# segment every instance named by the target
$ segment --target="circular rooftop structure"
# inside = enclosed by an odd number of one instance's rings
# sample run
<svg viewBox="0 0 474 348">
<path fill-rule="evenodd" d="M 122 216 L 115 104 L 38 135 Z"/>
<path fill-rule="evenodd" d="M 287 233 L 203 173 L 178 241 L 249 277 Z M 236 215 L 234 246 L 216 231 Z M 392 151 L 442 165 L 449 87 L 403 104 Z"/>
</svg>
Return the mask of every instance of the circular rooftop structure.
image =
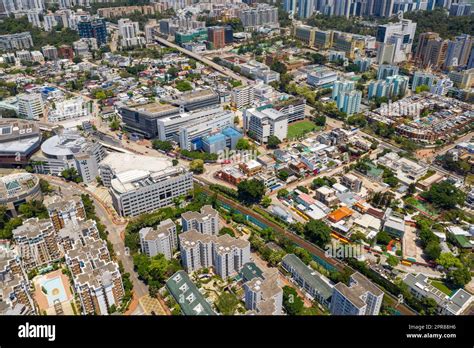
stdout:
<svg viewBox="0 0 474 348">
<path fill-rule="evenodd" d="M 44 154 L 49 157 L 56 157 L 71 156 L 81 151 L 82 148 L 87 144 L 87 140 L 78 133 L 76 132 L 64 132 L 61 134 L 53 136 L 45 141 L 41 144 L 41 149 Z"/>
</svg>

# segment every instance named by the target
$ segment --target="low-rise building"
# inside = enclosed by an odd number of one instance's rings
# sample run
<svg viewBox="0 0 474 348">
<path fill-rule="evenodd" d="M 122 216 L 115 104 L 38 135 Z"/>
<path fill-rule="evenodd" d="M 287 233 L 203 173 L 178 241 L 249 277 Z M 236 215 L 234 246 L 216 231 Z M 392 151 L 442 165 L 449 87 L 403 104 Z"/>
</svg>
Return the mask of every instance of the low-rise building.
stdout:
<svg viewBox="0 0 474 348">
<path fill-rule="evenodd" d="M 43 196 L 42 195 L 41 189 L 38 177 L 32 174 L 26 173 L 16 173 L 0 177 L 0 206 L 6 206 L 7 210 L 12 216 L 16 216 L 20 205 L 27 202 L 34 201 L 41 201 Z"/>
<path fill-rule="evenodd" d="M 196 286 L 191 280 L 186 272 L 182 271 L 178 271 L 169 278 L 166 282 L 166 288 L 180 306 L 181 310 L 184 315 L 215 315 L 215 313 L 212 309 L 211 305 L 209 304 Z"/>
<path fill-rule="evenodd" d="M 327 308 L 329 308 L 333 291 L 334 284 L 332 284 L 329 280 L 319 273 L 311 269 L 302 262 L 300 258 L 293 254 L 287 254 L 282 260 L 282 267 L 290 274 L 292 279 L 300 286 L 311 299 L 315 299 L 320 303 Z"/>
<path fill-rule="evenodd" d="M 438 314 L 443 315 L 462 315 L 474 300 L 474 297 L 463 289 L 459 289 L 449 296 L 444 293 L 440 290 L 432 285 L 428 277 L 420 273 L 417 274 L 407 273 L 403 281 L 408 287 L 412 295 L 419 300 L 423 300 L 427 298 L 430 298 L 436 301 Z"/>
</svg>

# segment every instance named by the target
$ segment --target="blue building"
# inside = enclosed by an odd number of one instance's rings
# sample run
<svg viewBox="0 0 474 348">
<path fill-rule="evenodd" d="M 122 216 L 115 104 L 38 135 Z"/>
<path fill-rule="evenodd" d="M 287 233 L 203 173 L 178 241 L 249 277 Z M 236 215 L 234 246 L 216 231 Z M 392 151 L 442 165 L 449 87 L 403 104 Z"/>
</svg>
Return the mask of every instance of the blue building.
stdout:
<svg viewBox="0 0 474 348">
<path fill-rule="evenodd" d="M 313 0 L 298 0 L 298 15 L 300 19 L 302 19 L 310 17 L 313 13 L 315 9 L 314 2 Z"/>
<path fill-rule="evenodd" d="M 239 139 L 243 137 L 242 133 L 234 128 L 230 127 L 223 130 L 219 133 L 202 138 L 201 141 L 202 150 L 208 153 L 217 153 L 226 149 L 234 150 Z"/>
<path fill-rule="evenodd" d="M 362 92 L 355 89 L 355 81 L 336 81 L 333 86 L 332 98 L 336 103 L 339 110 L 345 112 L 347 115 L 351 115 L 360 111 L 360 108 L 362 96 Z"/>
<path fill-rule="evenodd" d="M 426 85 L 427 86 L 431 89 L 434 83 L 436 77 L 432 74 L 427 73 L 422 71 L 416 71 L 413 78 L 412 85 L 412 90 L 415 91 L 418 86 Z"/>
<path fill-rule="evenodd" d="M 224 34 L 225 38 L 225 45 L 233 43 L 233 30 L 231 26 L 227 26 L 224 28 L 225 32 Z"/>
<path fill-rule="evenodd" d="M 372 62 L 373 61 L 369 58 L 357 58 L 354 62 L 357 67 L 358 67 L 360 72 L 365 72 L 369 70 L 371 66 Z"/>
<path fill-rule="evenodd" d="M 379 66 L 377 77 L 378 80 L 384 80 L 388 77 L 396 75 L 398 75 L 399 71 L 399 67 L 397 66 L 390 65 L 386 64 L 383 64 Z"/>
<path fill-rule="evenodd" d="M 79 22 L 77 26 L 80 38 L 95 38 L 99 47 L 107 43 L 107 34 L 106 23 L 104 19 L 100 18 L 95 18 L 97 19 L 92 19 Z"/>
<path fill-rule="evenodd" d="M 409 79 L 407 76 L 395 75 L 396 76 L 391 76 L 382 81 L 374 81 L 369 84 L 368 93 L 368 98 L 370 99 L 376 97 L 380 98 L 383 97 L 392 98 L 396 96 L 403 96 L 406 94 L 408 87 Z"/>
<path fill-rule="evenodd" d="M 297 0 L 284 0 L 283 3 L 283 8 L 286 12 L 296 14 L 296 10 Z"/>
</svg>

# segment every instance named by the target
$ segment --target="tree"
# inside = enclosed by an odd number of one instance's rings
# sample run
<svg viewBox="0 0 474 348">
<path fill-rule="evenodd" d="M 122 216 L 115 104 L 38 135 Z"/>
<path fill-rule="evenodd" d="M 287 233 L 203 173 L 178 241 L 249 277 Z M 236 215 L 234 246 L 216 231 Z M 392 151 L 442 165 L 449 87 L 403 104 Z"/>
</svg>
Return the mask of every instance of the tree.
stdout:
<svg viewBox="0 0 474 348">
<path fill-rule="evenodd" d="M 287 67 L 281 62 L 277 60 L 271 64 L 270 69 L 281 74 L 283 74 L 287 73 Z"/>
<path fill-rule="evenodd" d="M 45 194 L 47 194 L 53 192 L 53 190 L 48 181 L 47 181 L 43 179 L 39 179 L 40 188 L 42 193 Z"/>
<path fill-rule="evenodd" d="M 172 165 L 175 166 L 176 166 L 180 163 L 179 162 L 177 159 L 173 159 L 172 161 Z"/>
<path fill-rule="evenodd" d="M 320 220 L 310 220 L 304 227 L 304 233 L 307 238 L 312 242 L 316 244 L 321 247 L 323 247 L 328 243 L 329 243 L 331 239 L 330 235 L 331 231 L 330 227 Z"/>
<path fill-rule="evenodd" d="M 173 148 L 173 146 L 171 142 L 170 141 L 154 140 L 152 143 L 152 144 L 153 149 L 160 150 L 166 152 L 170 152 Z"/>
<path fill-rule="evenodd" d="M 289 194 L 288 190 L 284 189 L 280 189 L 277 193 L 277 197 L 280 198 L 284 198 L 288 196 Z"/>
<path fill-rule="evenodd" d="M 288 286 L 284 286 L 283 289 L 283 306 L 285 310 L 288 315 L 298 315 L 302 311 L 304 307 L 304 303 L 302 299 L 298 296 L 298 294 L 294 288 Z"/>
<path fill-rule="evenodd" d="M 441 254 L 441 249 L 440 245 L 438 241 L 437 241 L 434 240 L 429 242 L 424 250 L 425 253 L 430 260 L 435 260 L 439 258 Z"/>
<path fill-rule="evenodd" d="M 27 218 L 37 217 L 41 219 L 48 218 L 49 218 L 49 215 L 47 210 L 43 203 L 39 201 L 34 200 L 20 205 L 18 210 L 20 214 Z"/>
<path fill-rule="evenodd" d="M 394 267 L 398 265 L 399 263 L 399 259 L 396 257 L 392 255 L 389 255 L 387 258 L 387 263 L 392 267 Z"/>
<path fill-rule="evenodd" d="M 422 301 L 425 311 L 425 314 L 430 315 L 436 315 L 438 307 L 438 305 L 436 301 L 432 298 L 429 297 L 425 297 Z"/>
<path fill-rule="evenodd" d="M 216 306 L 220 313 L 224 315 L 233 315 L 235 312 L 237 308 L 239 303 L 239 299 L 234 294 L 227 292 L 223 292 L 218 298 L 216 302 Z"/>
<path fill-rule="evenodd" d="M 241 181 L 238 185 L 238 196 L 239 200 L 247 204 L 259 203 L 264 195 L 266 190 L 264 185 L 262 182 L 255 179 L 247 180 Z"/>
<path fill-rule="evenodd" d="M 449 272 L 448 271 L 447 277 L 449 282 L 455 287 L 459 287 L 459 288 L 463 287 L 470 282 L 472 278 L 471 275 L 469 268 L 465 267 L 461 267 L 456 269 Z"/>
<path fill-rule="evenodd" d="M 270 135 L 268 138 L 267 147 L 270 149 L 277 149 L 279 146 L 281 142 L 279 138 L 273 135 Z"/>
<path fill-rule="evenodd" d="M 278 172 L 278 178 L 283 181 L 286 182 L 286 180 L 287 180 L 289 176 L 288 172 L 287 172 L 283 170 L 282 170 Z"/>
<path fill-rule="evenodd" d="M 421 193 L 421 197 L 425 199 L 429 202 L 440 208 L 445 209 L 454 209 L 458 205 L 462 205 L 466 198 L 466 194 L 452 184 L 447 181 L 442 182 L 433 184 L 429 190 Z"/>
<path fill-rule="evenodd" d="M 416 87 L 415 92 L 417 94 L 424 92 L 430 91 L 430 87 L 427 85 L 421 85 Z"/>
<path fill-rule="evenodd" d="M 82 182 L 82 178 L 74 167 L 72 167 L 67 169 L 66 169 L 61 172 L 61 176 L 62 176 L 68 181 L 72 181 L 78 183 Z"/>
<path fill-rule="evenodd" d="M 179 70 L 175 67 L 171 67 L 167 70 L 167 74 L 171 76 L 172 79 L 176 78 L 179 72 Z"/>
<path fill-rule="evenodd" d="M 326 116 L 322 115 L 318 115 L 313 117 L 313 122 L 314 122 L 316 126 L 324 127 L 326 124 Z"/>
<path fill-rule="evenodd" d="M 445 269 L 456 268 L 461 268 L 462 264 L 460 260 L 451 253 L 449 252 L 443 252 L 445 253 L 441 253 L 440 257 L 436 260 L 437 263 Z"/>
<path fill-rule="evenodd" d="M 314 191 L 315 190 L 323 186 L 327 186 L 332 187 L 336 182 L 337 184 L 337 180 L 335 178 L 325 177 L 319 177 L 313 180 L 311 187 Z"/>
<path fill-rule="evenodd" d="M 382 231 L 377 234 L 376 239 L 377 243 L 383 245 L 387 245 L 390 243 L 391 239 L 391 238 L 387 232 L 383 231 Z"/>
<path fill-rule="evenodd" d="M 231 228 L 225 227 L 224 227 L 220 229 L 219 234 L 220 235 L 228 234 L 229 235 L 233 237 L 235 237 L 235 233 L 234 232 Z"/>
<path fill-rule="evenodd" d="M 412 195 L 416 193 L 417 192 L 416 185 L 413 183 L 409 184 L 409 185 L 407 190 L 408 194 Z"/>
<path fill-rule="evenodd" d="M 250 145 L 249 141 L 243 138 L 242 138 L 237 141 L 236 148 L 238 150 L 249 150 L 251 149 L 251 145 Z"/>
<path fill-rule="evenodd" d="M 296 189 L 306 194 L 310 193 L 309 192 L 309 191 L 306 187 L 302 186 L 297 186 Z"/>
<path fill-rule="evenodd" d="M 176 89 L 177 89 L 182 92 L 189 91 L 191 91 L 193 88 L 191 84 L 188 81 L 184 80 L 179 80 L 181 81 L 176 82 Z"/>
<path fill-rule="evenodd" d="M 119 130 L 120 128 L 120 122 L 118 118 L 116 117 L 114 117 L 109 124 L 110 130 L 115 131 Z"/>
<path fill-rule="evenodd" d="M 271 198 L 267 196 L 263 197 L 263 198 L 261 202 L 261 204 L 264 208 L 268 208 L 272 202 Z"/>
<path fill-rule="evenodd" d="M 194 159 L 190 164 L 190 170 L 194 172 L 196 174 L 202 174 L 204 171 L 204 161 L 200 159 Z"/>
</svg>

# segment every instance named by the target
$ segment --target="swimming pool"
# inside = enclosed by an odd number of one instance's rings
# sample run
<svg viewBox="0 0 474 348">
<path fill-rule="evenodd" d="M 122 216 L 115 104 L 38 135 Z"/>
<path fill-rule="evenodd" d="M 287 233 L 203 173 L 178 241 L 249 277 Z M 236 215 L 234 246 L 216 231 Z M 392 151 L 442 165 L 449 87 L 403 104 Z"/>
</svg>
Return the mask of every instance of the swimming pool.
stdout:
<svg viewBox="0 0 474 348">
<path fill-rule="evenodd" d="M 48 303 L 50 307 L 54 305 L 54 300 L 58 300 L 61 302 L 67 301 L 67 295 L 60 277 L 56 277 L 56 278 L 45 280 L 41 285 L 45 289 L 47 293 L 45 294 L 48 300 Z"/>
</svg>

